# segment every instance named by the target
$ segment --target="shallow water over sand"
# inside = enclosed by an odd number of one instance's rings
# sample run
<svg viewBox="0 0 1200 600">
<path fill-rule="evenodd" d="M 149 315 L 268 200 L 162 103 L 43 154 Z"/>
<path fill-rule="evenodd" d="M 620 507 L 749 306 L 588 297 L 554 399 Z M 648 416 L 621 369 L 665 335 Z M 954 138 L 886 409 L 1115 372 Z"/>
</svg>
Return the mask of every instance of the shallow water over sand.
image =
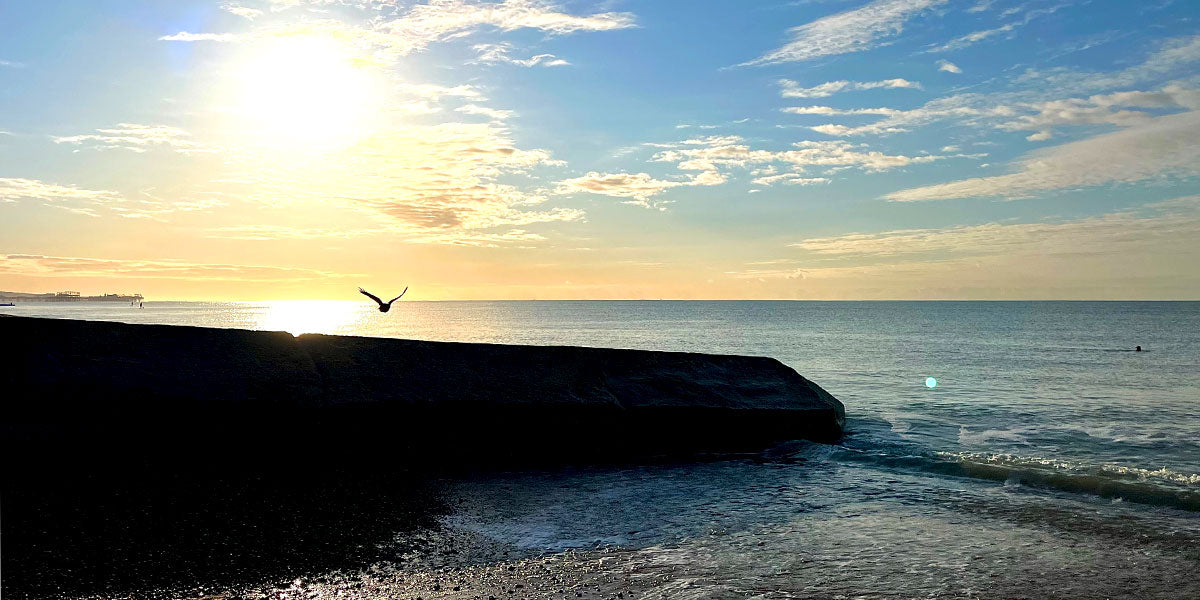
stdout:
<svg viewBox="0 0 1200 600">
<path fill-rule="evenodd" d="M 849 432 L 841 445 L 792 444 L 759 455 L 704 462 L 465 476 L 435 482 L 442 510 L 431 529 L 406 530 L 396 544 L 380 544 L 373 556 L 282 584 L 228 584 L 243 594 L 336 597 L 337 593 L 402 597 L 561 597 L 560 592 L 653 597 L 968 597 L 993 598 L 1200 597 L 1200 353 L 1200 303 L 1119 303 L 496 302 L 411 303 L 383 316 L 362 303 L 147 303 L 145 309 L 106 305 L 31 305 L 5 309 L 16 314 L 419 338 L 538 344 L 575 344 L 776 356 L 847 404 Z"/>
</svg>

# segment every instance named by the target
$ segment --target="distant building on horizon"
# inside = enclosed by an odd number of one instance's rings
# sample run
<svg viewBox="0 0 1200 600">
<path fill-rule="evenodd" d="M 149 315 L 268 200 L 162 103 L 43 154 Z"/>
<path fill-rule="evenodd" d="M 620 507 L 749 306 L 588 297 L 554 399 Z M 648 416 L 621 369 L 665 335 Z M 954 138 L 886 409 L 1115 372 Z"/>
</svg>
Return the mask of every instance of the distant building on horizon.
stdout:
<svg viewBox="0 0 1200 600">
<path fill-rule="evenodd" d="M 108 293 L 98 296 L 83 296 L 79 291 L 63 291 L 51 293 L 32 293 L 0 291 L 0 302 L 14 302 L 18 301 L 33 302 L 74 302 L 78 301 L 135 302 L 142 302 L 145 297 L 139 293 L 128 294 L 114 293 Z"/>
</svg>

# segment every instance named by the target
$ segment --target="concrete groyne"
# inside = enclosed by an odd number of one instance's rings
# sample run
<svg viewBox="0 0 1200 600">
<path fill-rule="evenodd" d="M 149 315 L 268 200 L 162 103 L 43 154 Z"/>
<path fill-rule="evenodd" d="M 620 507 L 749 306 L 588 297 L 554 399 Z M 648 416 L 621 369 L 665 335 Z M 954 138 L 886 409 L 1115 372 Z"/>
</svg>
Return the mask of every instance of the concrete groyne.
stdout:
<svg viewBox="0 0 1200 600">
<path fill-rule="evenodd" d="M 206 328 L 0 316 L 3 442 L 27 460 L 123 456 L 251 457 L 262 456 L 382 460 L 392 463 L 492 464 L 516 460 L 608 460 L 643 454 L 749 450 L 790 439 L 837 440 L 844 424 L 844 406 L 814 383 L 772 358 L 573 347 L 550 347 L 438 342 Z"/>
</svg>

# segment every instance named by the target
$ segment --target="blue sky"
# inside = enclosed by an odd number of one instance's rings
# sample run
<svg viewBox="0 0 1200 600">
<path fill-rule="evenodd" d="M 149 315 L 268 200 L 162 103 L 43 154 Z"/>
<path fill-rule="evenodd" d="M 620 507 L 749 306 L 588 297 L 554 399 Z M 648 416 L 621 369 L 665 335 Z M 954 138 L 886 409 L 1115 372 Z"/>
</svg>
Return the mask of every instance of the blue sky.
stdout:
<svg viewBox="0 0 1200 600">
<path fill-rule="evenodd" d="M 357 284 L 410 284 L 415 298 L 1200 298 L 1200 52 L 1200 6 L 1187 2 L 944 0 L 673 2 L 267 0 L 5 3 L 0 12 L 0 289 L 126 289 L 166 298 L 341 298 Z"/>
</svg>

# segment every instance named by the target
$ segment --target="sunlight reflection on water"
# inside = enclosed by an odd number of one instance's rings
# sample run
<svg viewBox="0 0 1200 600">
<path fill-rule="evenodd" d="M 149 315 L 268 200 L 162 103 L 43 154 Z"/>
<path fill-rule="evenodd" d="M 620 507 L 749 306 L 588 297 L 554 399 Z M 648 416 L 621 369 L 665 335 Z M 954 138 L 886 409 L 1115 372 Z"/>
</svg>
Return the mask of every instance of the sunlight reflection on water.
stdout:
<svg viewBox="0 0 1200 600">
<path fill-rule="evenodd" d="M 341 334 L 352 334 L 357 332 L 359 324 L 373 308 L 360 302 L 294 300 L 255 303 L 253 328 L 258 330 L 285 331 L 297 336 L 306 333 Z"/>
</svg>

